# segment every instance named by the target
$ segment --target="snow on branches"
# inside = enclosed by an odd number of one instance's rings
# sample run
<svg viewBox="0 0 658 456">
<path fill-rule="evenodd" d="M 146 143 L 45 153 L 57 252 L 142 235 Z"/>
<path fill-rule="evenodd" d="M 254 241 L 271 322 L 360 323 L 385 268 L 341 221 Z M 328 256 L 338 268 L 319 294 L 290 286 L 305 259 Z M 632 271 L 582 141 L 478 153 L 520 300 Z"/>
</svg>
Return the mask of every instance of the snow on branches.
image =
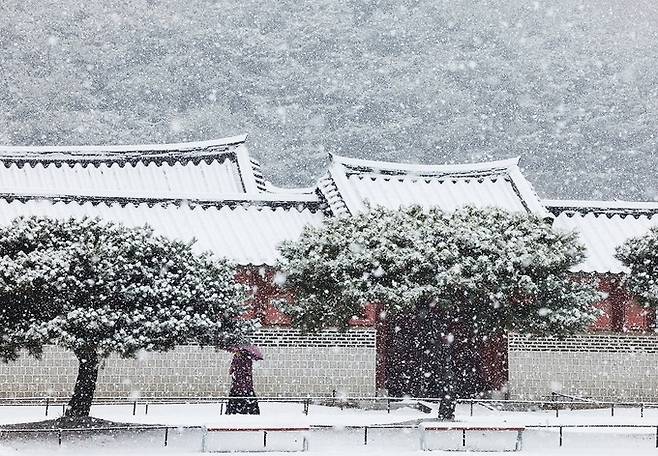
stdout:
<svg viewBox="0 0 658 456">
<path fill-rule="evenodd" d="M 386 312 L 394 316 L 428 305 L 437 309 L 453 323 L 468 325 L 474 333 L 485 334 L 506 331 L 556 334 L 578 330 L 592 323 L 600 313 L 592 306 L 600 297 L 591 283 L 572 280 L 569 269 L 584 258 L 584 249 L 578 242 L 575 234 L 554 231 L 548 222 L 533 215 L 507 212 L 499 209 L 479 209 L 468 207 L 450 213 L 413 207 L 393 211 L 378 207 L 351 217 L 327 220 L 323 226 L 306 228 L 298 242 L 285 242 L 281 247 L 282 258 L 278 266 L 286 277 L 285 286 L 296 291 L 297 301 L 281 305 L 292 318 L 295 325 L 307 330 L 316 330 L 330 326 L 346 327 L 349 320 L 361 316 L 366 303 L 383 303 Z"/>
<path fill-rule="evenodd" d="M 630 239 L 616 249 L 616 258 L 623 262 L 630 270 L 629 274 L 626 278 L 626 285 L 630 291 L 638 297 L 641 303 L 647 306 L 658 307 L 658 227 L 652 227 L 648 233 L 642 236 Z"/>
<path fill-rule="evenodd" d="M 57 220 L 41 217 L 17 218 L 11 225 L 0 228 L 0 326 L 3 330 L 0 340 L 0 359 L 15 360 L 22 348 L 39 357 L 45 344 L 55 344 L 71 350 L 80 358 L 91 352 L 102 358 L 114 352 L 123 357 L 133 357 L 139 350 L 166 351 L 178 344 L 190 343 L 226 347 L 241 342 L 252 323 L 241 318 L 244 311 L 244 288 L 234 282 L 234 266 L 207 253 L 195 254 L 189 244 L 154 235 L 150 228 L 129 228 L 97 219 Z"/>
</svg>

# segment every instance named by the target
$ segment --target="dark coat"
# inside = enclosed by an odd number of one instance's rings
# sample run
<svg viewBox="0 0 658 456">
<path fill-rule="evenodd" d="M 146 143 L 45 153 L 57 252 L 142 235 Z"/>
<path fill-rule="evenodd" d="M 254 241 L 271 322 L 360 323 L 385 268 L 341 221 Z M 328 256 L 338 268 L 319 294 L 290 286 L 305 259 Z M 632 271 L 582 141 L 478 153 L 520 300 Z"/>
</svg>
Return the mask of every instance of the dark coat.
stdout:
<svg viewBox="0 0 658 456">
<path fill-rule="evenodd" d="M 255 395 L 253 381 L 253 362 L 250 356 L 243 352 L 238 351 L 234 355 L 229 371 L 231 378 L 231 387 L 229 395 L 231 397 L 228 402 L 226 414 L 260 414 L 259 406 Z"/>
<path fill-rule="evenodd" d="M 238 352 L 234 354 L 229 371 L 231 378 L 231 396 L 254 396 L 253 373 L 253 362 L 251 358 L 242 352 Z"/>
</svg>

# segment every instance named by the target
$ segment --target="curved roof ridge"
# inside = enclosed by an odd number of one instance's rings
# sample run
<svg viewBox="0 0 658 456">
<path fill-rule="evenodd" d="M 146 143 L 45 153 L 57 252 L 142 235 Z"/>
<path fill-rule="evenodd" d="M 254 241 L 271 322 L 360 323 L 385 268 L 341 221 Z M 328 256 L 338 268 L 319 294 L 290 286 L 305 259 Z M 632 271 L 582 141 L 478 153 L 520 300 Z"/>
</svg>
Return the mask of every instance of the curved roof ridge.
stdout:
<svg viewBox="0 0 658 456">
<path fill-rule="evenodd" d="M 412 164 L 372 160 L 345 157 L 334 154 L 330 154 L 330 159 L 332 163 L 337 163 L 350 168 L 367 168 L 386 171 L 415 172 L 431 174 L 460 173 L 501 169 L 507 169 L 518 165 L 520 160 L 519 156 L 501 160 L 483 162 L 450 164 Z"/>
<path fill-rule="evenodd" d="M 21 161 L 98 161 L 146 157 L 151 158 L 177 156 L 187 156 L 192 157 L 205 155 L 217 148 L 227 148 L 245 143 L 247 135 L 241 135 L 212 140 L 175 143 L 155 144 L 96 145 L 64 146 L 12 146 L 0 145 L 0 160 Z"/>
</svg>

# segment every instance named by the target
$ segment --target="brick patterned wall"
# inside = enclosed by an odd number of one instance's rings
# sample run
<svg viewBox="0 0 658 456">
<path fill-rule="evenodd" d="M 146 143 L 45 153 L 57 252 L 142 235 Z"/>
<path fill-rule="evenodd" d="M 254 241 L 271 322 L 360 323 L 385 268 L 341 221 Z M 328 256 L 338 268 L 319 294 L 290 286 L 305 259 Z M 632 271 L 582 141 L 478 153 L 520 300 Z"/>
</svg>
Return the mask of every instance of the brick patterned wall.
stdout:
<svg viewBox="0 0 658 456">
<path fill-rule="evenodd" d="M 350 395 L 375 395 L 375 331 L 371 329 L 353 330 L 346 333 L 327 331 L 317 335 L 304 336 L 296 330 L 267 328 L 254 335 L 254 342 L 262 348 L 266 360 L 254 363 L 254 377 L 256 392 L 262 396 L 292 396 L 307 395 L 330 396 L 333 390 Z M 231 357 L 228 353 L 195 346 L 179 346 L 174 351 L 166 353 L 146 353 L 133 360 L 123 360 L 113 356 L 106 360 L 99 376 L 97 397 L 200 396 L 226 396 L 230 387 L 228 372 Z M 57 397 L 66 397 L 71 393 L 77 370 L 77 362 L 73 355 L 56 347 L 48 347 L 41 361 L 26 356 L 13 363 L 0 365 L 0 397 L 23 397 L 51 395 Z"/>
<path fill-rule="evenodd" d="M 511 398 L 520 399 L 535 399 L 546 398 L 552 391 L 604 400 L 625 400 L 654 401 L 658 400 L 658 335 L 594 334 L 571 336 L 563 340 L 552 338 L 533 338 L 517 335 L 510 335 L 508 344 L 509 380 L 509 390 Z"/>
</svg>

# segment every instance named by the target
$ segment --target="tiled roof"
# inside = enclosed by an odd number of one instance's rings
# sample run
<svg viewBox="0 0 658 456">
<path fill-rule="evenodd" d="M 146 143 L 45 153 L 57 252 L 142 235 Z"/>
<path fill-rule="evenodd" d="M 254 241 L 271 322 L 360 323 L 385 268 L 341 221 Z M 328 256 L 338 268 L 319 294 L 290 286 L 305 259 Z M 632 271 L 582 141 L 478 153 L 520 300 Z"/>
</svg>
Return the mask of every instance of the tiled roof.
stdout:
<svg viewBox="0 0 658 456">
<path fill-rule="evenodd" d="M 244 144 L 246 136 L 219 140 L 176 144 L 152 145 L 46 147 L 12 147 L 0 146 L 0 193 L 109 196 L 136 197 L 148 195 L 157 195 L 161 197 L 185 199 L 194 198 L 211 198 L 222 194 L 257 193 L 264 190 L 265 184 L 258 163 L 251 159 Z"/>
<path fill-rule="evenodd" d="M 14 217 L 35 215 L 64 218 L 100 217 L 105 220 L 123 223 L 127 226 L 141 226 L 148 224 L 158 234 L 185 241 L 196 239 L 195 248 L 200 251 L 208 250 L 242 265 L 273 265 L 277 257 L 276 247 L 283 241 L 297 238 L 305 225 L 319 225 L 324 217 L 321 211 L 310 208 L 304 203 L 293 204 L 286 207 L 273 205 L 270 201 L 253 200 L 232 206 L 219 204 L 203 207 L 199 205 L 159 203 L 131 203 L 123 204 L 108 201 L 96 204 L 89 201 L 56 202 L 46 199 L 33 199 L 24 201 L 0 199 L 0 224 L 8 224 Z"/>
<path fill-rule="evenodd" d="M 244 136 L 219 140 L 189 143 L 157 145 L 48 147 L 0 147 L 0 223 L 6 224 L 17 216 L 40 215 L 62 218 L 98 217 L 130 226 L 149 225 L 159 234 L 186 241 L 196 239 L 195 249 L 212 251 L 241 265 L 274 265 L 280 241 L 297 238 L 305 224 L 319 224 L 324 216 L 315 189 L 286 190 L 271 186 L 262 175 L 259 164 L 248 155 Z"/>
<path fill-rule="evenodd" d="M 548 216 L 533 188 L 520 172 L 517 159 L 471 164 L 447 165 L 415 165 L 354 159 L 332 156 L 328 173 L 320 182 L 319 187 L 333 213 L 340 216 L 352 214 L 363 210 L 366 204 L 395 208 L 416 204 L 427 207 L 438 207 L 445 210 L 452 210 L 465 205 L 480 207 L 494 206 L 512 211 L 530 212 L 542 216 Z"/>
<path fill-rule="evenodd" d="M 585 245 L 587 253 L 587 259 L 574 269 L 579 272 L 589 272 L 619 274 L 627 271 L 626 267 L 614 257 L 616 247 L 620 245 L 628 239 L 645 234 L 653 226 L 658 226 L 658 203 L 640 202 L 546 200 L 544 202 L 549 210 L 556 215 L 553 224 L 555 228 L 569 231 L 573 230 L 579 233 L 581 242 Z"/>
<path fill-rule="evenodd" d="M 540 201 L 529 182 L 521 174 L 517 159 L 463 165 L 412 165 L 354 159 L 332 156 L 328 172 L 314 189 L 280 189 L 265 180 L 257 162 L 249 157 L 243 136 L 221 140 L 166 145 L 46 147 L 0 147 L 0 223 L 7 223 L 16 216 L 36 214 L 57 217 L 100 217 L 132 226 L 150 224 L 157 233 L 184 240 L 197 239 L 196 248 L 211 251 L 243 265 L 275 264 L 277 245 L 283 240 L 297 238 L 305 224 L 319 225 L 325 216 L 323 208 L 337 216 L 347 216 L 363 210 L 367 203 L 393 208 L 414 204 L 451 210 L 464 205 L 492 206 L 554 218 L 554 227 L 579 230 L 589 256 L 576 270 L 588 272 L 619 273 L 625 269 L 614 257 L 614 248 L 630 237 L 642 234 L 651 226 L 658 225 L 658 203 L 601 202 L 593 201 Z"/>
</svg>

